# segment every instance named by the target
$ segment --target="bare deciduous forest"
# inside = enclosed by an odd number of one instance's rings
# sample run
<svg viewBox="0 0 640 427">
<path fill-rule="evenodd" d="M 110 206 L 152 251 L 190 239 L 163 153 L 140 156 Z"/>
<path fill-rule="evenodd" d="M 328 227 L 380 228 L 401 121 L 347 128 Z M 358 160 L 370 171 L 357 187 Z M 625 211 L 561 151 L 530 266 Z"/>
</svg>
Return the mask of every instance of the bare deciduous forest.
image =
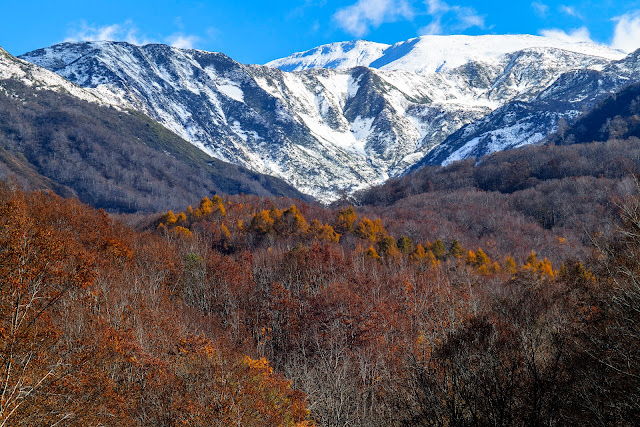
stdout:
<svg viewBox="0 0 640 427">
<path fill-rule="evenodd" d="M 375 216 L 352 207 L 328 209 L 289 200 L 243 196 L 203 198 L 198 206 L 139 222 L 137 231 L 113 220 L 104 213 L 49 193 L 27 193 L 4 186 L 1 193 L 2 359 L 3 400 L 0 415 L 5 425 L 63 424 L 222 425 L 470 425 L 629 424 L 638 416 L 637 343 L 638 266 L 640 202 L 629 194 L 611 209 L 611 231 L 579 249 L 557 250 L 584 231 L 554 239 L 542 223 L 528 222 L 549 250 L 501 252 L 511 244 L 495 240 L 495 245 L 469 246 L 444 234 L 433 240 L 390 231 L 406 228 L 401 215 Z M 558 258 L 572 252 L 590 254 L 582 259 Z M 423 221 L 439 231 L 438 222 Z"/>
</svg>

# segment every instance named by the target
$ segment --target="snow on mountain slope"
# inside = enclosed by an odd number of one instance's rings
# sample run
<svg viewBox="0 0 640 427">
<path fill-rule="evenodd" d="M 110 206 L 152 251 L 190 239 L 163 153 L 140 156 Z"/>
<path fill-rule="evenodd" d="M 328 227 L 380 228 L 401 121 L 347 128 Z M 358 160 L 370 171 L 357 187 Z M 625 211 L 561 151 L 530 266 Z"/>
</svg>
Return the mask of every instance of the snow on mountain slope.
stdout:
<svg viewBox="0 0 640 427">
<path fill-rule="evenodd" d="M 619 61 L 615 61 L 604 67 L 601 71 L 588 69 L 576 70 L 565 73 L 551 85 L 527 102 L 514 102 L 504 105 L 476 122 L 470 123 L 448 137 L 443 143 L 427 154 L 423 160 L 415 165 L 414 168 L 424 164 L 446 164 L 469 157 L 479 157 L 493 152 L 541 142 L 549 135 L 557 130 L 560 118 L 571 123 L 606 97 L 619 91 L 627 84 L 640 81 L 640 49 Z"/>
<path fill-rule="evenodd" d="M 511 102 L 528 102 L 541 94 L 563 73 L 573 70 L 603 70 L 619 52 L 593 45 L 578 44 L 564 47 L 540 47 L 547 39 L 531 36 L 450 36 L 452 47 L 445 65 L 439 62 L 446 53 L 446 37 L 428 36 L 387 47 L 369 42 L 323 46 L 297 59 L 309 65 L 332 64 L 336 69 L 311 69 L 288 73 L 273 67 L 240 64 L 222 54 L 173 48 L 163 45 L 136 46 L 119 42 L 64 43 L 25 54 L 22 58 L 45 67 L 113 102 L 142 111 L 212 155 L 257 171 L 281 177 L 300 190 L 325 202 L 334 200 L 343 194 L 371 186 L 403 173 L 462 127 L 479 120 Z M 481 46 L 502 41 L 506 44 L 500 48 Z M 348 67 L 368 63 L 381 68 Z M 526 49 L 503 53 L 521 47 Z"/>
<path fill-rule="evenodd" d="M 333 43 L 320 46 L 304 52 L 295 53 L 287 57 L 269 62 L 265 65 L 287 71 L 297 71 L 312 68 L 321 68 L 344 69 L 360 66 L 369 66 L 370 63 L 381 57 L 384 51 L 390 47 L 390 45 L 360 40 L 353 40 L 355 41 Z"/>
<path fill-rule="evenodd" d="M 272 61 L 265 65 L 288 71 L 297 71 L 313 68 L 328 68 L 343 69 L 358 65 L 385 70 L 401 70 L 422 73 L 431 73 L 454 69 L 470 62 L 478 62 L 486 64 L 494 64 L 502 62 L 505 55 L 531 48 L 557 49 L 589 56 L 593 56 L 611 60 L 618 60 L 626 56 L 623 52 L 590 42 L 571 42 L 555 38 L 529 35 L 518 35 L 450 36 L 428 35 L 397 43 L 392 46 L 358 40 L 358 41 L 334 43 Z"/>
<path fill-rule="evenodd" d="M 302 75 L 287 73 L 269 67 L 241 65 L 221 54 L 177 49 L 162 45 L 134 46 L 126 43 L 97 42 L 58 45 L 22 56 L 31 61 L 45 65 L 78 84 L 88 87 L 111 99 L 119 99 L 121 105 L 141 110 L 216 157 L 246 166 L 254 170 L 282 177 L 302 191 L 326 201 L 336 198 L 339 191 L 352 191 L 361 187 L 381 182 L 388 177 L 386 164 L 382 167 L 371 159 L 377 157 L 368 153 L 383 149 L 371 146 L 366 139 L 383 135 L 391 141 L 398 135 L 414 144 L 418 134 L 409 137 L 401 125 L 388 122 L 393 115 L 377 92 L 370 72 L 365 68 L 348 71 L 332 71 L 318 70 Z M 357 106 L 358 92 L 374 100 L 376 112 L 370 112 L 371 106 Z M 390 162 L 406 155 L 392 150 L 387 155 Z M 359 112 L 348 120 L 345 116 L 345 109 Z M 366 118 L 371 124 L 366 128 L 361 124 Z"/>
<path fill-rule="evenodd" d="M 95 94 L 72 83 L 53 72 L 23 60 L 18 59 L 7 53 L 4 49 L 0 48 L 0 80 L 10 79 L 14 79 L 37 89 L 42 88 L 59 92 L 65 92 L 84 100 L 91 102 L 103 104 L 105 101 Z"/>
</svg>

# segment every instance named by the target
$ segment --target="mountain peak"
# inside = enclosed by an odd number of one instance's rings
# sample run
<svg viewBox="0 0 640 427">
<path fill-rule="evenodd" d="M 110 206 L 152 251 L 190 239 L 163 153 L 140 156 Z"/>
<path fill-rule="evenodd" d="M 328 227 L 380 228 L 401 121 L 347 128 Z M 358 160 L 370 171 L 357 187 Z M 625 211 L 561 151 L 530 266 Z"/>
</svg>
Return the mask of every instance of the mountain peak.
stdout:
<svg viewBox="0 0 640 427">
<path fill-rule="evenodd" d="M 298 71 L 313 68 L 321 68 L 344 69 L 359 66 L 367 66 L 381 56 L 384 51 L 390 47 L 390 45 L 363 40 L 353 40 L 351 41 L 338 42 L 322 45 L 317 47 L 303 52 L 298 52 L 284 58 L 275 60 L 265 64 L 270 67 L 279 68 L 284 71 Z"/>
<path fill-rule="evenodd" d="M 471 62 L 494 63 L 504 60 L 506 55 L 519 51 L 532 48 L 559 49 L 579 54 L 613 60 L 618 60 L 625 56 L 624 52 L 591 42 L 579 41 L 570 41 L 549 37 L 529 35 L 482 35 L 478 36 L 458 35 L 426 35 L 389 45 L 360 40 L 352 42 L 332 43 L 269 62 L 267 66 L 276 67 L 286 71 L 298 71 L 311 68 L 325 68 L 342 69 L 357 66 L 365 66 L 386 70 L 401 70 L 422 73 L 431 73 L 459 67 Z"/>
<path fill-rule="evenodd" d="M 68 93 L 78 98 L 91 102 L 101 104 L 109 104 L 109 102 L 61 77 L 56 73 L 13 56 L 4 49 L 0 47 L 0 80 L 4 80 L 13 79 L 31 87 L 51 90 L 51 91 Z"/>
</svg>

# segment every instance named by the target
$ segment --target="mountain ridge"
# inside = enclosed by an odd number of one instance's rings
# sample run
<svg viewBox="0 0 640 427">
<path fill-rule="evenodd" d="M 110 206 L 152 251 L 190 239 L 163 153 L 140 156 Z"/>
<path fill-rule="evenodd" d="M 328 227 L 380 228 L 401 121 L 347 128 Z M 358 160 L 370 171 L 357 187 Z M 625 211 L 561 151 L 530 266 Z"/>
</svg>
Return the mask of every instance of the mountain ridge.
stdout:
<svg viewBox="0 0 640 427">
<path fill-rule="evenodd" d="M 348 68 L 358 65 L 379 69 L 413 71 L 419 73 L 431 73 L 458 67 L 470 62 L 493 62 L 503 55 L 531 48 L 554 48 L 592 56 L 598 56 L 611 60 L 624 58 L 625 52 L 590 42 L 570 42 L 556 38 L 530 35 L 514 35 L 487 35 L 477 36 L 455 35 L 446 36 L 434 35 L 416 37 L 390 45 L 360 40 L 325 44 L 312 49 L 267 62 L 265 65 L 279 68 L 285 71 L 299 71 L 311 68 Z M 358 48 L 358 63 L 353 65 L 353 59 L 345 53 L 342 60 L 336 56 L 350 45 Z"/>
<path fill-rule="evenodd" d="M 427 41 L 437 39 L 442 50 L 447 39 L 468 47 L 436 72 L 426 72 L 424 65 L 417 73 L 414 59 L 405 55 L 376 68 L 347 65 L 380 61 L 365 53 L 385 47 L 371 42 L 344 44 L 328 53 L 336 61 L 346 51 L 347 56 L 336 63 L 337 69 L 318 68 L 289 72 L 266 66 L 241 64 L 223 54 L 158 45 L 135 46 L 122 42 L 97 42 L 65 43 L 23 54 L 23 59 L 45 66 L 116 105 L 140 110 L 214 157 L 281 178 L 301 191 L 325 203 L 403 174 L 458 131 L 512 102 L 529 102 L 545 91 L 564 73 L 579 70 L 602 70 L 612 62 L 608 58 L 561 49 L 539 47 L 549 40 L 536 36 L 500 36 L 512 47 L 488 48 L 476 55 L 474 45 L 487 44 L 485 39 L 468 36 L 449 36 L 445 38 L 422 37 L 387 47 L 397 53 L 402 46 L 411 46 L 409 54 L 422 56 Z M 581 49 L 587 49 L 600 55 L 620 57 L 622 53 L 596 45 L 575 44 Z M 406 69 L 386 69 L 401 63 L 409 64 Z M 478 60 L 483 54 L 491 61 L 470 61 L 471 55 Z M 524 44 L 527 48 L 508 53 L 502 53 Z M 440 60 L 436 55 L 429 64 L 433 69 Z"/>
<path fill-rule="evenodd" d="M 467 125 L 459 129 L 412 167 L 412 171 L 426 164 L 435 165 L 445 165 L 455 161 L 470 157 L 478 157 L 505 149 L 521 147 L 527 145 L 542 143 L 558 129 L 561 119 L 566 123 L 572 123 L 608 96 L 613 95 L 629 84 L 633 84 L 640 80 L 640 49 L 620 60 L 612 62 L 602 70 L 576 70 L 565 73 L 546 89 L 528 102 L 513 102 L 497 109 L 476 122 Z"/>
<path fill-rule="evenodd" d="M 289 196 L 307 199 L 304 195 L 277 178 L 262 175 L 211 157 L 180 137 L 138 111 L 116 108 L 103 102 L 92 93 L 65 80 L 56 74 L 12 57 L 7 53 L 0 52 L 0 176 L 32 190 L 51 190 L 66 197 L 79 197 L 83 202 L 115 212 L 146 212 L 164 209 L 168 206 L 181 208 L 214 193 L 245 193 L 266 196 Z"/>
</svg>

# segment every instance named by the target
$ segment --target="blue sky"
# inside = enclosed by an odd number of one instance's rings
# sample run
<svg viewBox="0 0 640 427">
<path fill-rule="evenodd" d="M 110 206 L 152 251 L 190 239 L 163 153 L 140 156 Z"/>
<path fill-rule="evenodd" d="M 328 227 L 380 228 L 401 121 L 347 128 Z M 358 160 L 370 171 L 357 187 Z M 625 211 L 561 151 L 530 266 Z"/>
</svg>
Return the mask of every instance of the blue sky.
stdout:
<svg viewBox="0 0 640 427">
<path fill-rule="evenodd" d="M 532 1 L 505 0 L 485 1 L 437 0 L 302 0 L 280 2 L 259 0 L 231 1 L 161 1 L 112 0 L 108 2 L 68 1 L 2 0 L 3 19 L 0 28 L 0 45 L 14 55 L 68 40 L 124 40 L 139 44 L 157 42 L 212 51 L 220 51 L 243 63 L 261 63 L 322 44 L 359 38 L 390 44 L 424 34 L 541 34 L 589 40 L 630 51 L 640 47 L 640 0 L 616 1 L 569 0 L 565 1 L 536 0 Z"/>
</svg>

